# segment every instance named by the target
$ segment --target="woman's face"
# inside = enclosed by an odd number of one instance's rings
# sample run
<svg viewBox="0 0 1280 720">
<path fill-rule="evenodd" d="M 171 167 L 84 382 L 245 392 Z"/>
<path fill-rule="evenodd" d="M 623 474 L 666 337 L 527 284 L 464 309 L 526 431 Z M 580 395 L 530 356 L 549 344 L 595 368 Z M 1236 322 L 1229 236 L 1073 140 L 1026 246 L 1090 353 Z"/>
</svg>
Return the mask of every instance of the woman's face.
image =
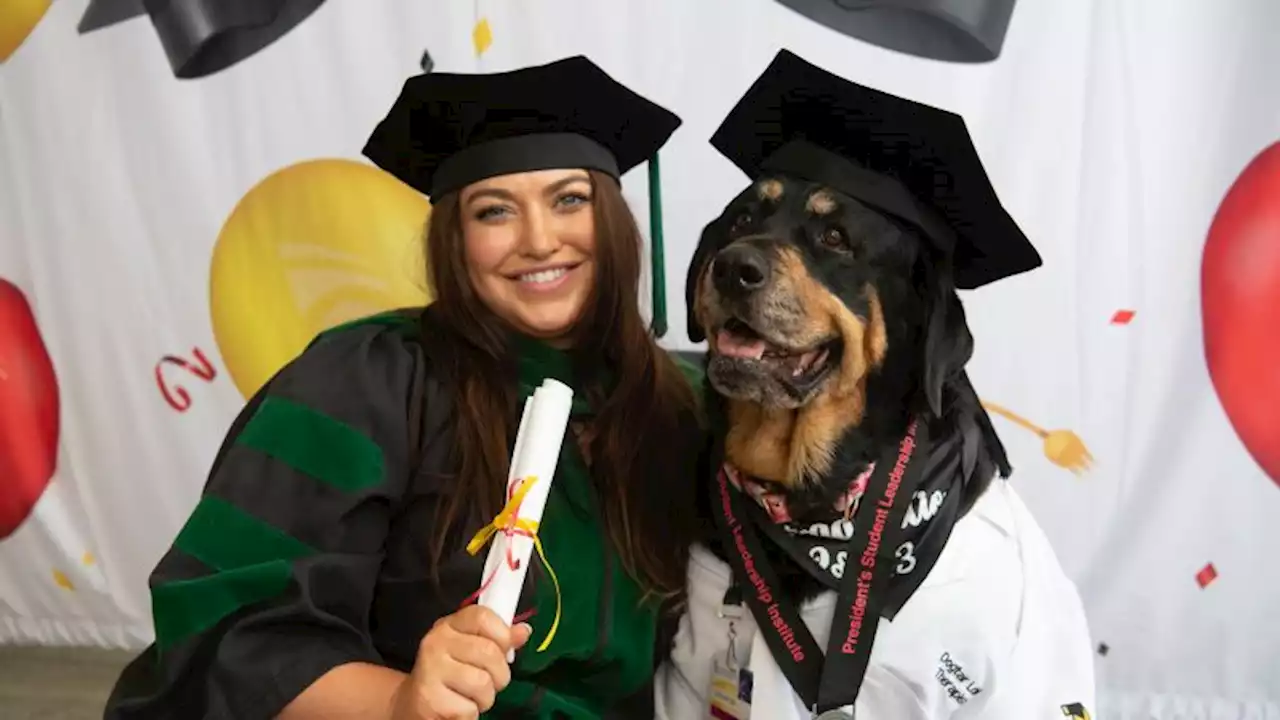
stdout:
<svg viewBox="0 0 1280 720">
<path fill-rule="evenodd" d="M 498 176 L 471 184 L 460 192 L 463 241 L 470 282 L 484 304 L 518 331 L 532 337 L 551 341 L 565 340 L 582 314 L 593 288 L 595 275 L 594 260 L 596 243 L 591 178 L 584 170 L 545 170 Z"/>
</svg>

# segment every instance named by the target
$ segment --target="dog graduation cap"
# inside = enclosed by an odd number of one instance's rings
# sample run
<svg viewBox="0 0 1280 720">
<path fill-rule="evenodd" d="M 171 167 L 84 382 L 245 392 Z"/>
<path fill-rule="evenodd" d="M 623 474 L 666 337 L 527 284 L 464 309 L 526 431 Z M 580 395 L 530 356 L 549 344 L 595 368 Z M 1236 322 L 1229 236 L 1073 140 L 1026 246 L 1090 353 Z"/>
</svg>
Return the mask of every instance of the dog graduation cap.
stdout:
<svg viewBox="0 0 1280 720">
<path fill-rule="evenodd" d="M 600 171 L 620 181 L 624 174 L 648 159 L 649 176 L 654 328 L 660 337 L 666 330 L 660 200 L 656 154 L 682 122 L 676 115 L 623 86 L 584 56 L 574 56 L 543 65 L 490 74 L 426 73 L 409 78 L 387 116 L 378 124 L 362 151 L 373 163 L 430 197 L 438 197 L 484 179 L 505 174 L 550 169 L 581 168 Z"/>
<path fill-rule="evenodd" d="M 824 184 L 918 228 L 939 248 L 953 257 L 956 288 L 972 289 L 1040 266 L 1040 256 L 1001 204 L 979 158 L 963 119 L 958 115 L 856 84 L 815 66 L 783 49 L 735 106 L 711 138 L 712 145 L 754 180 L 773 171 Z"/>
</svg>

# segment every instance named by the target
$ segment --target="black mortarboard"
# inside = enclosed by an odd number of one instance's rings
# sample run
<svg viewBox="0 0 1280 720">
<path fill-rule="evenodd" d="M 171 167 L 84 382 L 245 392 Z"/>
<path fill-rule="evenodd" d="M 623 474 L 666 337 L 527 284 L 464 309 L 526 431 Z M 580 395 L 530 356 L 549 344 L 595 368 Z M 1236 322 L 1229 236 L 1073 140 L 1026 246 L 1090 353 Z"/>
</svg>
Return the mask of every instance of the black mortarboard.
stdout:
<svg viewBox="0 0 1280 720">
<path fill-rule="evenodd" d="M 681 123 L 677 116 L 620 84 L 584 56 L 574 56 L 543 65 L 489 74 L 427 73 L 409 78 L 387 116 L 379 123 L 364 148 L 364 154 L 377 165 L 429 196 L 437 196 L 486 178 L 508 173 L 557 168 L 585 168 L 599 170 L 616 178 L 653 156 Z"/>
<path fill-rule="evenodd" d="M 735 106 L 711 138 L 712 145 L 754 180 L 771 170 L 825 184 L 919 228 L 938 247 L 953 254 L 956 287 L 970 289 L 1039 267 L 1040 255 L 1001 204 L 978 155 L 963 119 L 958 115 L 856 84 L 817 67 L 783 49 Z"/>
<path fill-rule="evenodd" d="M 221 71 L 255 54 L 279 39 L 312 14 L 325 0 L 91 0 L 78 26 L 79 33 L 84 34 L 128 20 L 145 13 L 149 15 L 176 77 L 183 79 L 199 78 Z"/>
<path fill-rule="evenodd" d="M 584 56 L 574 56 L 543 65 L 490 74 L 424 73 L 408 79 L 388 114 L 377 126 L 362 151 L 373 163 L 432 198 L 477 181 L 504 174 L 547 169 L 576 168 L 599 170 L 617 179 L 646 160 L 650 161 L 651 234 L 654 325 L 659 337 L 665 332 L 661 211 L 653 206 L 659 196 L 656 155 L 682 121 L 674 114 L 619 83 Z"/>
<path fill-rule="evenodd" d="M 781 4 L 812 20 L 840 33 L 888 49 L 930 59 L 964 63 L 990 62 L 999 57 L 1016 0 L 858 0 L 854 3 L 840 0 L 776 0 Z"/>
</svg>

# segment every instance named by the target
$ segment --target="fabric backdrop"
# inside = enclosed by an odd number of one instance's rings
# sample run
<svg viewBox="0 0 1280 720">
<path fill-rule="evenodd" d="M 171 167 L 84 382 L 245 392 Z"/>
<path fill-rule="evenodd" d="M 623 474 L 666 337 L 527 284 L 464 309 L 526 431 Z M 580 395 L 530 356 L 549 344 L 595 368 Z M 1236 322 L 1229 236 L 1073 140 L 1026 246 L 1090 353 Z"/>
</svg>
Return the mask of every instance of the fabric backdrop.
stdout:
<svg viewBox="0 0 1280 720">
<path fill-rule="evenodd" d="M 0 10 L 0 175 L 0 642 L 140 647 L 151 639 L 146 577 L 194 505 L 219 442 L 245 397 L 320 329 L 347 318 L 424 298 L 418 241 L 429 203 L 361 159 L 359 149 L 404 82 L 428 56 L 437 71 L 496 71 L 584 52 L 617 78 L 680 113 L 686 122 L 661 155 L 672 348 L 695 349 L 684 336 L 683 275 L 700 229 L 746 182 L 706 141 L 718 121 L 782 46 L 851 79 L 962 113 L 1006 205 L 1045 256 L 1044 268 L 963 296 L 978 345 L 970 373 L 996 418 L 1015 465 L 1014 483 L 1038 516 L 1084 598 L 1096 644 L 1103 718 L 1280 719 L 1280 562 L 1280 243 L 1280 93 L 1276 93 L 1280 4 L 1272 0 L 1021 0 L 998 61 L 964 66 L 912 58 L 842 36 L 770 0 L 383 0 L 333 0 L 260 52 L 220 72 L 178 80 L 147 16 L 78 33 L 87 0 L 5 0 Z M 645 228 L 649 208 L 643 169 L 625 178 L 627 195 Z"/>
</svg>

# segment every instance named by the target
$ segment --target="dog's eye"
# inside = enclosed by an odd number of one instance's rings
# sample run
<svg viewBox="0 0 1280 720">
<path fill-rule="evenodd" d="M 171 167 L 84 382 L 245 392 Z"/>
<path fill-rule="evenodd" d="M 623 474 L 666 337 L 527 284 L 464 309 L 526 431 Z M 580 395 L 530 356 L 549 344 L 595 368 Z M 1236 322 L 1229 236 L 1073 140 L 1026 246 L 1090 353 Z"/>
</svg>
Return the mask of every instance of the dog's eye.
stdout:
<svg viewBox="0 0 1280 720">
<path fill-rule="evenodd" d="M 822 246 L 834 250 L 849 250 L 850 246 L 846 234 L 840 228 L 828 228 L 823 231 L 819 237 L 819 241 Z"/>
<path fill-rule="evenodd" d="M 733 225 L 733 230 L 740 230 L 745 228 L 752 224 L 753 218 L 750 212 L 741 212 L 735 219 Z"/>
</svg>

